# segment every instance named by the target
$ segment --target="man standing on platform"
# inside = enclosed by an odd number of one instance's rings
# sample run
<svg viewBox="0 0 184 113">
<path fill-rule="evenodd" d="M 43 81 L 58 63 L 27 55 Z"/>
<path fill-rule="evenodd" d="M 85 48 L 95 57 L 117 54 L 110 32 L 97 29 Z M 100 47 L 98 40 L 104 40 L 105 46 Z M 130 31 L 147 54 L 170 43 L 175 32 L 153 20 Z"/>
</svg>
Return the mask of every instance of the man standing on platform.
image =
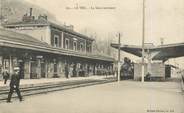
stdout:
<svg viewBox="0 0 184 113">
<path fill-rule="evenodd" d="M 6 83 L 9 78 L 9 74 L 7 69 L 5 69 L 2 74 L 3 75 L 4 83 L 5 85 Z"/>
<path fill-rule="evenodd" d="M 68 64 L 65 64 L 65 77 L 68 78 L 69 78 L 69 69 Z"/>
<path fill-rule="evenodd" d="M 8 96 L 7 102 L 11 102 L 11 98 L 14 91 L 15 90 L 17 94 L 20 101 L 22 101 L 22 97 L 19 89 L 20 79 L 20 68 L 19 67 L 15 67 L 14 70 L 14 72 L 11 77 L 10 86 L 10 90 Z"/>
</svg>

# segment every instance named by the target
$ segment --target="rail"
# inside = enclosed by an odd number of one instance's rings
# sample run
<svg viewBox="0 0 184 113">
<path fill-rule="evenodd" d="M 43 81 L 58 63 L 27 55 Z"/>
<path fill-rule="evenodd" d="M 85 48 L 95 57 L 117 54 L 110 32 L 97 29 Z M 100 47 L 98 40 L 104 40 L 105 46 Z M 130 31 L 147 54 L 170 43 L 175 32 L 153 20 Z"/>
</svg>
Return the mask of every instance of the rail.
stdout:
<svg viewBox="0 0 184 113">
<path fill-rule="evenodd" d="M 66 82 L 49 83 L 44 84 L 40 84 L 32 86 L 32 85 L 25 86 L 21 86 L 20 89 L 23 96 L 29 96 L 34 95 L 47 93 L 51 92 L 64 90 L 68 89 L 72 89 L 75 88 L 88 86 L 102 84 L 106 83 L 115 82 L 115 79 L 113 79 L 107 80 L 109 79 L 101 80 L 92 80 L 88 79 L 90 80 L 81 80 Z M 6 100 L 7 99 L 8 91 L 9 93 L 9 88 L 1 88 L 0 91 L 0 102 L 2 102 Z M 15 95 L 13 95 L 13 98 L 18 97 Z"/>
</svg>

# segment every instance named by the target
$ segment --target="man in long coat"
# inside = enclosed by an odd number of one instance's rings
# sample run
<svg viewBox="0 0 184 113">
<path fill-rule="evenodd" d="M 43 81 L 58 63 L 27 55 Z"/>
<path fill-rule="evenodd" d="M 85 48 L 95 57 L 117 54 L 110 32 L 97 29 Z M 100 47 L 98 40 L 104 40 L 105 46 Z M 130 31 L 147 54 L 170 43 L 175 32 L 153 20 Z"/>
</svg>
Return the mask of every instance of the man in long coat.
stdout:
<svg viewBox="0 0 184 113">
<path fill-rule="evenodd" d="M 20 71 L 19 67 L 15 67 L 14 70 L 14 72 L 11 77 L 10 86 L 10 90 L 8 96 L 7 102 L 11 102 L 11 98 L 14 91 L 15 90 L 17 94 L 20 101 L 22 101 L 22 97 L 19 89 L 20 79 Z"/>
</svg>

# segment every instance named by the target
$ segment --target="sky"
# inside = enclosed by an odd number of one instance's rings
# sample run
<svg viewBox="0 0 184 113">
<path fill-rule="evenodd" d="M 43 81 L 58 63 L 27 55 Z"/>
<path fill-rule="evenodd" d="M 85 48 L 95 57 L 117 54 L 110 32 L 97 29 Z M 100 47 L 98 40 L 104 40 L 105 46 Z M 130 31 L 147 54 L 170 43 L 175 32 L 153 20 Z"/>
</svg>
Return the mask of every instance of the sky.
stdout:
<svg viewBox="0 0 184 113">
<path fill-rule="evenodd" d="M 70 24 L 74 25 L 75 30 L 80 32 L 89 33 L 96 33 L 99 38 L 105 39 L 109 35 L 113 40 L 117 42 L 118 38 L 117 37 L 117 33 L 121 33 L 122 37 L 121 38 L 121 43 L 124 44 L 141 45 L 142 40 L 142 6 L 143 8 L 142 1 L 144 0 L 24 0 L 34 4 L 35 4 L 47 10 L 55 15 L 57 20 L 63 23 Z M 164 44 L 177 43 L 184 42 L 184 0 L 145 0 L 145 42 L 152 43 L 155 45 L 160 45 L 160 39 L 163 38 L 164 40 Z M 78 5 L 78 9 L 73 9 L 77 7 Z M 100 7 L 100 9 L 95 7 Z M 109 9 L 106 7 L 110 7 Z M 101 9 L 106 8 L 108 9 Z"/>
<path fill-rule="evenodd" d="M 90 32 L 98 34 L 102 38 L 106 38 L 107 34 L 113 34 L 111 38 L 117 38 L 116 35 L 119 31 L 122 35 L 122 44 L 128 44 L 141 45 L 142 31 L 142 0 L 51 0 L 25 0 L 33 4 L 39 5 L 41 7 L 49 11 L 55 15 L 58 21 L 62 23 L 71 24 L 75 26 L 75 30 L 83 32 Z M 184 42 L 184 0 L 145 0 L 146 11 L 145 22 L 145 38 L 146 42 L 153 43 L 157 45 L 160 44 L 160 38 L 164 38 L 164 43 L 166 44 L 171 43 Z M 86 7 L 87 9 L 67 9 L 67 7 L 72 8 L 77 5 Z M 91 7 L 113 7 L 113 9 L 89 9 Z"/>
</svg>

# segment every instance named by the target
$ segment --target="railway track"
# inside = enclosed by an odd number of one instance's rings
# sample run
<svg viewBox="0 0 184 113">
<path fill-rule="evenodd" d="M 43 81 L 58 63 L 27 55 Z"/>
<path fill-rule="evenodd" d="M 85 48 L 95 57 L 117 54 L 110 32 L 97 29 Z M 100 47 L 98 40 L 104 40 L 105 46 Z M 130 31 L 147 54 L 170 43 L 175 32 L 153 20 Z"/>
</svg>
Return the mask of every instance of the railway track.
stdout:
<svg viewBox="0 0 184 113">
<path fill-rule="evenodd" d="M 89 86 L 94 85 L 108 83 L 116 81 L 113 79 L 105 79 L 97 80 L 87 79 L 85 80 L 78 80 L 68 81 L 60 82 L 48 83 L 36 84 L 28 85 L 24 85 L 20 86 L 20 88 L 22 96 L 29 96 L 33 95 L 42 94 L 50 92 L 58 91 L 63 90 L 75 88 Z M 0 90 L 0 102 L 6 101 L 7 97 L 9 91 L 9 87 L 1 87 Z M 17 96 L 15 92 L 12 96 L 12 98 L 18 97 Z"/>
</svg>

